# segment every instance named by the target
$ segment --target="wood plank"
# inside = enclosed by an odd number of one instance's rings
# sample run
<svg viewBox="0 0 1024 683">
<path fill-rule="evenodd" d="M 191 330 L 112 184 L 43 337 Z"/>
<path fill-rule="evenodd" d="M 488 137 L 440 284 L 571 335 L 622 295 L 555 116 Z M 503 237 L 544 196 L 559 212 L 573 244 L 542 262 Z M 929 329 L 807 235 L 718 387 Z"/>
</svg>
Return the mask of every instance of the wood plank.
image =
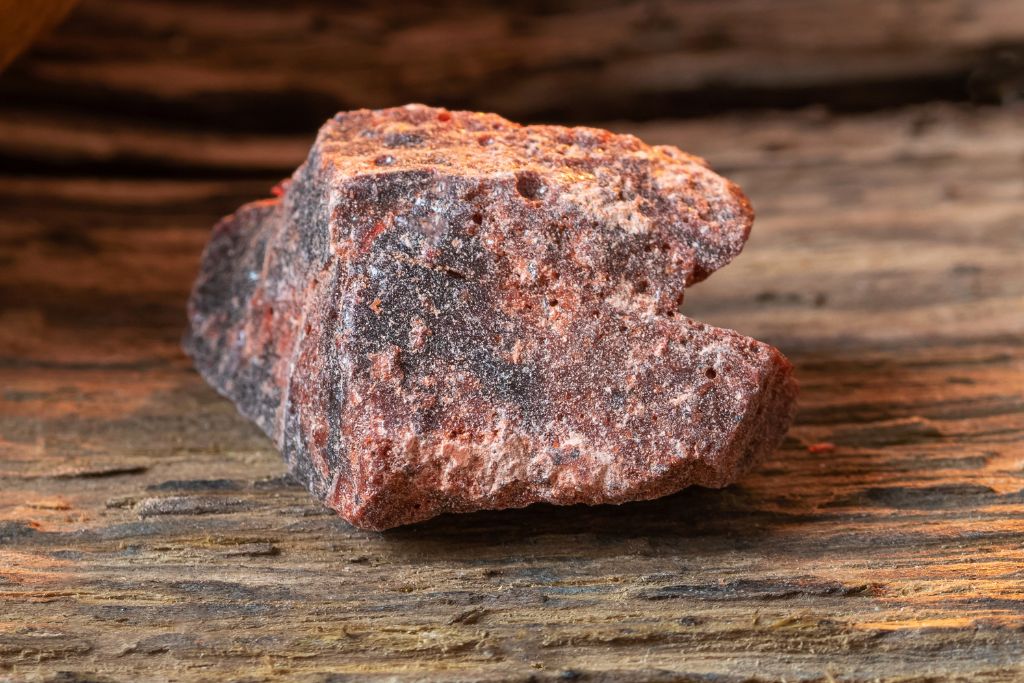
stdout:
<svg viewBox="0 0 1024 683">
<path fill-rule="evenodd" d="M 752 241 L 737 262 L 689 293 L 688 313 L 778 343 L 795 361 L 803 390 L 799 420 L 778 456 L 740 484 L 722 492 L 691 490 L 657 501 L 614 507 L 548 508 L 449 517 L 383 534 L 358 531 L 321 509 L 282 475 L 283 465 L 268 441 L 200 380 L 179 349 L 184 301 L 209 229 L 218 216 L 262 192 L 296 158 L 295 140 L 233 158 L 228 147 L 212 153 L 185 145 L 176 164 L 243 171 L 256 153 L 250 179 L 0 177 L 0 475 L 0 678 L 103 680 L 716 680 L 1018 680 L 1024 676 L 1024 281 L 1019 274 L 1024 238 L 1024 122 L 1015 111 L 928 107 L 868 116 L 830 118 L 814 112 L 633 125 L 643 136 L 692 148 L 743 182 L 760 213 Z M 166 148 L 156 143 L 142 154 L 160 156 Z M 125 137 L 95 138 L 130 148 Z"/>
<path fill-rule="evenodd" d="M 801 0 L 653 3 L 646 0 L 570 0 L 532 8 L 505 2 L 469 3 L 458 1 L 388 6 L 307 0 L 290 4 L 288 13 L 262 3 L 90 0 L 0 82 L 0 105 L 63 113 L 116 112 L 125 120 L 147 118 L 171 125 L 211 126 L 226 129 L 306 131 L 338 109 L 400 105 L 410 101 L 500 112 L 514 119 L 604 120 L 618 116 L 637 118 L 702 114 L 738 107 L 794 107 L 819 102 L 850 110 L 939 99 L 967 99 L 969 77 L 981 95 L 992 99 L 1022 97 L 1019 79 L 992 66 L 1000 51 L 1024 48 L 1024 6 L 1017 0 L 835 0 L 826 3 Z"/>
</svg>

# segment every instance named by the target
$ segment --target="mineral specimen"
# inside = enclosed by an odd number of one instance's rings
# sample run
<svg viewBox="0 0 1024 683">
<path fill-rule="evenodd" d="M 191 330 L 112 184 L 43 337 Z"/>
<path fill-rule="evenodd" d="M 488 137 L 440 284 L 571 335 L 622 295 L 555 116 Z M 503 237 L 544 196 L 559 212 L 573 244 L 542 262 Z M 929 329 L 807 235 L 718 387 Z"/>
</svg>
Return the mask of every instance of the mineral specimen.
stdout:
<svg viewBox="0 0 1024 683">
<path fill-rule="evenodd" d="M 245 205 L 215 226 L 191 299 L 185 346 L 202 375 L 276 442 L 293 474 L 320 500 L 359 528 L 384 529 L 451 512 L 518 507 L 537 502 L 599 504 L 655 498 L 691 485 L 724 487 L 778 446 L 790 422 L 797 391 L 789 363 L 776 349 L 728 330 L 709 327 L 679 314 L 685 288 L 727 263 L 743 248 L 753 213 L 737 187 L 710 171 L 702 160 L 670 147 L 649 146 L 634 137 L 595 129 L 517 125 L 494 115 L 413 106 L 338 114 L 324 125 L 306 161 L 272 198 Z"/>
</svg>

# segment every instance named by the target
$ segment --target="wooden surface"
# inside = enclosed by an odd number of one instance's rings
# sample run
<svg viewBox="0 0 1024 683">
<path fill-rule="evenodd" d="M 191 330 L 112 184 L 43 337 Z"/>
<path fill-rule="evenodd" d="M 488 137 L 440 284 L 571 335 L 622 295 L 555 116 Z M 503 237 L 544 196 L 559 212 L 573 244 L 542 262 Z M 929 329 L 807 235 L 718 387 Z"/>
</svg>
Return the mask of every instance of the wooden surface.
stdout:
<svg viewBox="0 0 1024 683">
<path fill-rule="evenodd" d="M 271 181 L 4 178 L 0 184 L 0 449 L 0 676 L 32 680 L 68 671 L 116 680 L 216 678 L 326 680 L 325 673 L 397 675 L 400 680 L 904 680 L 1019 680 L 1024 674 L 1024 263 L 1024 118 L 1012 110 L 971 111 L 939 106 L 852 118 L 778 114 L 632 127 L 654 142 L 676 142 L 707 156 L 746 186 L 760 215 L 747 250 L 734 264 L 690 292 L 689 314 L 775 342 L 793 358 L 804 390 L 798 423 L 778 457 L 736 487 L 722 492 L 691 490 L 661 501 L 603 508 L 550 508 L 450 517 L 381 535 L 354 530 L 312 503 L 301 488 L 281 479 L 282 463 L 267 441 L 198 378 L 179 349 L 185 297 L 210 226 L 220 214 L 267 190 Z M 281 168 L 294 163 L 299 141 L 281 147 Z M 833 452 L 808 452 L 819 441 L 835 444 Z"/>
<path fill-rule="evenodd" d="M 1024 109 L 924 103 L 857 115 L 814 108 L 771 113 L 748 109 L 685 121 L 672 116 L 756 105 L 773 92 L 786 107 L 820 100 L 840 111 L 852 102 L 900 104 L 899 84 L 921 77 L 907 102 L 962 86 L 985 54 L 1024 40 L 1021 2 L 835 2 L 830 15 L 813 3 L 686 3 L 684 12 L 668 3 L 576 3 L 527 21 L 443 4 L 425 30 L 423 12 L 385 14 L 306 1 L 284 16 L 262 3 L 172 3 L 86 0 L 69 21 L 0 79 L 0 681 L 275 680 L 324 681 L 1024 681 Z M 302 159 L 318 124 L 337 104 L 393 104 L 398 97 L 498 109 L 511 116 L 594 120 L 697 153 L 745 187 L 759 213 L 752 238 L 738 261 L 687 293 L 687 314 L 777 344 L 794 361 L 803 390 L 798 421 L 778 455 L 739 486 L 618 507 L 530 509 L 449 517 L 383 534 L 358 531 L 321 509 L 282 475 L 283 463 L 266 439 L 202 382 L 179 349 L 187 294 L 212 223 L 244 201 L 264 195 Z M 627 18 L 654 12 L 648 26 L 666 26 L 661 41 L 636 38 Z M 591 55 L 592 42 L 571 40 L 580 24 L 618 50 Z M 472 22 L 464 44 L 435 39 L 451 23 Z M 729 96 L 716 101 L 707 84 L 722 82 Z M 617 71 L 610 54 L 639 69 Z"/>
<path fill-rule="evenodd" d="M 98 110 L 122 123 L 144 118 L 175 126 L 217 126 L 266 132 L 287 128 L 298 133 L 319 125 L 327 112 L 364 106 L 389 106 L 410 101 L 499 112 L 514 120 L 602 121 L 610 117 L 638 118 L 703 114 L 744 106 L 795 107 L 826 101 L 841 109 L 860 109 L 938 99 L 966 99 L 970 93 L 988 102 L 1024 97 L 1022 70 L 1004 67 L 1002 54 L 1024 60 L 1024 4 L 1019 0 L 695 0 L 567 0 L 523 2 L 465 0 L 337 3 L 333 0 L 296 0 L 287 4 L 233 0 L 85 0 L 60 30 L 34 49 L 32 58 L 13 66 L 0 85 L 0 107 L 31 108 L 58 117 Z"/>
</svg>

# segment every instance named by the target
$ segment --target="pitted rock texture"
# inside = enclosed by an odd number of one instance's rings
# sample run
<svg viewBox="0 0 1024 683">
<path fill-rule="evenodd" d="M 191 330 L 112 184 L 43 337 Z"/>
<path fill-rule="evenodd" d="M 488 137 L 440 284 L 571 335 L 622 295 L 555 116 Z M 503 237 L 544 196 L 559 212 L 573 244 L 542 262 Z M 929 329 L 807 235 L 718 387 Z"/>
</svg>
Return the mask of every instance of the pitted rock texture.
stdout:
<svg viewBox="0 0 1024 683">
<path fill-rule="evenodd" d="M 586 128 L 519 126 L 496 115 L 411 106 L 340 113 L 323 126 L 307 160 L 272 198 L 245 205 L 215 226 L 189 305 L 190 328 L 184 344 L 202 375 L 276 442 L 292 471 L 319 500 L 359 527 L 381 530 L 451 512 L 518 507 L 534 503 L 614 503 L 658 497 L 692 485 L 726 486 L 778 446 L 792 418 L 796 389 L 789 363 L 776 349 L 736 333 L 703 325 L 679 314 L 685 288 L 725 264 L 741 250 L 754 218 L 748 202 L 734 185 L 710 171 L 703 161 L 671 147 L 650 147 L 634 137 Z"/>
</svg>

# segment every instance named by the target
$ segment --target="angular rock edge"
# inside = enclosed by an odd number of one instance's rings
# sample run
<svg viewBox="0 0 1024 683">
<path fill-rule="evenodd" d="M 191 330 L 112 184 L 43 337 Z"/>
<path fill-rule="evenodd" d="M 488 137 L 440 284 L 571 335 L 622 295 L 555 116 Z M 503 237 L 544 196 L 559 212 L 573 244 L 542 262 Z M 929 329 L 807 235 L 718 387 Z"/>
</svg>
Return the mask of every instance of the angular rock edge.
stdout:
<svg viewBox="0 0 1024 683">
<path fill-rule="evenodd" d="M 272 198 L 247 204 L 215 226 L 189 304 L 185 348 L 204 378 L 274 440 L 292 471 L 318 499 L 358 527 L 381 530 L 451 512 L 520 507 L 536 502 L 601 504 L 656 498 L 695 484 L 717 488 L 731 483 L 778 447 L 791 421 L 797 389 L 788 361 L 769 345 L 691 320 L 678 313 L 686 286 L 699 281 L 740 253 L 754 216 L 743 193 L 691 155 L 596 129 L 517 125 L 494 115 L 411 106 L 340 113 L 323 126 L 307 160 Z"/>
</svg>

